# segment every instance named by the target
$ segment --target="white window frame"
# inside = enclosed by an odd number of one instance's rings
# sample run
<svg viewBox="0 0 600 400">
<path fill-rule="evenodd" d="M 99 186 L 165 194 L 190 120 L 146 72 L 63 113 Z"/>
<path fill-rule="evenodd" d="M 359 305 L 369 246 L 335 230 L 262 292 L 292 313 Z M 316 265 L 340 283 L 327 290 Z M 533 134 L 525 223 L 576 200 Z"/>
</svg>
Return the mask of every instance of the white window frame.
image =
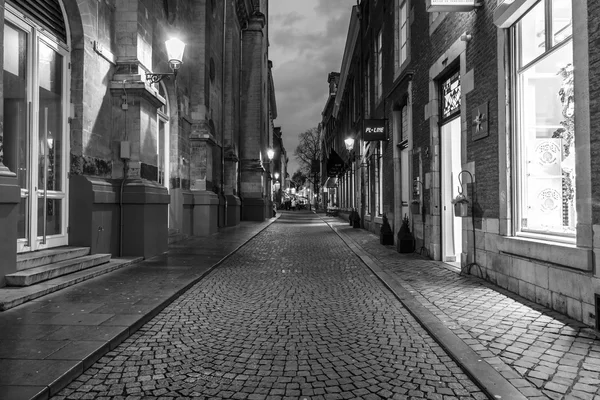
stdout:
<svg viewBox="0 0 600 400">
<path fill-rule="evenodd" d="M 513 108 L 512 106 L 514 133 L 513 158 L 515 162 L 515 172 L 513 176 L 513 187 L 515 188 L 513 196 L 515 206 L 513 211 L 514 229 L 514 235 L 529 238 L 562 243 L 574 244 L 576 240 L 576 233 L 564 233 L 523 228 L 522 211 L 527 182 L 525 162 L 526 158 L 524 141 L 530 137 L 524 132 L 522 119 L 523 111 L 521 97 L 522 87 L 520 83 L 521 74 L 543 61 L 557 51 L 570 43 L 573 44 L 573 34 L 558 43 L 553 43 L 552 36 L 551 4 L 553 0 L 540 0 L 525 14 L 520 19 L 541 3 L 544 3 L 545 13 L 545 48 L 542 54 L 531 60 L 524 65 L 520 65 L 520 57 L 521 43 L 519 43 L 519 22 L 515 23 L 511 29 L 512 37 L 511 50 L 513 63 L 511 67 L 513 79 Z M 576 123 L 574 136 L 577 137 L 577 125 Z M 574 53 L 571 60 L 574 64 Z M 575 177 L 577 174 L 577 168 L 575 168 Z M 574 186 L 576 179 L 572 179 Z M 575 145 L 572 151 L 576 151 Z"/>
<path fill-rule="evenodd" d="M 169 106 L 168 95 L 165 84 L 162 81 L 157 84 L 161 86 L 165 95 L 164 99 L 165 103 L 163 107 L 157 109 L 157 125 L 156 129 L 157 134 L 156 138 L 157 142 L 157 182 L 169 190 L 170 188 L 170 136 L 169 111 Z M 164 156 L 164 162 L 162 166 L 160 164 L 160 126 L 161 122 L 164 123 Z M 163 182 L 160 181 L 160 177 L 161 167 L 163 172 Z M 163 96 L 159 94 L 159 96 Z"/>
<path fill-rule="evenodd" d="M 408 59 L 410 28 L 408 10 L 408 0 L 395 0 L 395 14 L 394 37 L 394 77 L 397 78 L 402 70 L 402 67 Z"/>
</svg>

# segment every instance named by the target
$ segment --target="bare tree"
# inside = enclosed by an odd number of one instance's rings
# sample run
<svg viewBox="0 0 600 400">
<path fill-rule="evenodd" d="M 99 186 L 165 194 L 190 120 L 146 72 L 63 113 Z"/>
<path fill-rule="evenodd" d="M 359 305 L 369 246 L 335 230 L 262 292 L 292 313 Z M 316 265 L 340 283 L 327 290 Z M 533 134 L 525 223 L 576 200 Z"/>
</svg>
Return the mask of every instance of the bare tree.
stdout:
<svg viewBox="0 0 600 400">
<path fill-rule="evenodd" d="M 299 134 L 299 144 L 296 148 L 294 154 L 296 158 L 299 162 L 301 171 L 308 177 L 311 177 L 317 174 L 316 179 L 319 173 L 318 169 L 320 161 L 320 152 L 319 131 L 319 127 L 313 127 L 306 131 Z"/>
<path fill-rule="evenodd" d="M 299 144 L 294 151 L 294 155 L 299 162 L 300 166 L 300 170 L 307 179 L 312 182 L 314 191 L 318 196 L 319 191 L 318 186 L 318 182 L 320 182 L 320 158 L 321 154 L 320 141 L 320 131 L 318 127 L 313 127 L 304 132 L 299 134 Z"/>
</svg>

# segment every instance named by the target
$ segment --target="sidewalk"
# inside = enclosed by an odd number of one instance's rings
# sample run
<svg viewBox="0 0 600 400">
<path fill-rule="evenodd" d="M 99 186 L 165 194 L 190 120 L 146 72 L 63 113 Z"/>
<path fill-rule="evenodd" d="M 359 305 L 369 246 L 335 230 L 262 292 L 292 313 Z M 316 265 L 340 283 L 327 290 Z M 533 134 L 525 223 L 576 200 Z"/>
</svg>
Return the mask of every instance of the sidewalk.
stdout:
<svg viewBox="0 0 600 400">
<path fill-rule="evenodd" d="M 397 296 L 417 319 L 471 376 L 483 386 L 492 397 L 507 399 L 523 398 L 530 399 L 600 399 L 600 340 L 594 330 L 565 316 L 496 287 L 476 277 L 460 275 L 455 267 L 414 254 L 399 254 L 393 246 L 382 246 L 377 235 L 362 229 L 352 229 L 344 220 L 319 215 Z"/>
<path fill-rule="evenodd" d="M 263 222 L 242 222 L 239 226 L 225 229 L 210 237 L 194 238 L 171 244 L 167 253 L 86 281 L 45 296 L 0 313 L 0 399 L 14 400 L 29 399 L 46 399 L 55 394 L 101 357 L 131 335 L 186 290 L 208 273 L 225 259 L 277 219 L 273 218 Z"/>
</svg>

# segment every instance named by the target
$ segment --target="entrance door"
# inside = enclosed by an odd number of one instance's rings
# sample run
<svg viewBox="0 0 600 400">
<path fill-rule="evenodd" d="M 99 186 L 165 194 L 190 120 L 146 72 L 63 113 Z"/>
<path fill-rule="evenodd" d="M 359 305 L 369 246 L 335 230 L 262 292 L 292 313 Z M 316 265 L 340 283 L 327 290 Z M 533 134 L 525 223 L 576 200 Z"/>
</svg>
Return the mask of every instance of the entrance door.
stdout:
<svg viewBox="0 0 600 400">
<path fill-rule="evenodd" d="M 455 217 L 453 207 L 451 201 L 458 193 L 459 182 L 458 175 L 461 170 L 461 127 L 460 118 L 456 118 L 442 125 L 440 134 L 442 143 L 441 150 L 442 154 L 441 161 L 441 193 L 442 197 L 441 202 L 443 206 L 442 211 L 442 261 L 451 263 L 456 262 L 460 265 L 462 248 L 462 217 Z"/>
<path fill-rule="evenodd" d="M 41 34 L 37 27 L 22 20 L 7 12 L 4 28 L 4 115 L 5 121 L 4 142 L 5 164 L 17 175 L 21 190 L 18 227 L 18 252 L 30 251 L 67 244 L 67 199 L 68 137 L 66 133 L 67 123 L 67 76 L 68 52 L 49 37 Z"/>
</svg>

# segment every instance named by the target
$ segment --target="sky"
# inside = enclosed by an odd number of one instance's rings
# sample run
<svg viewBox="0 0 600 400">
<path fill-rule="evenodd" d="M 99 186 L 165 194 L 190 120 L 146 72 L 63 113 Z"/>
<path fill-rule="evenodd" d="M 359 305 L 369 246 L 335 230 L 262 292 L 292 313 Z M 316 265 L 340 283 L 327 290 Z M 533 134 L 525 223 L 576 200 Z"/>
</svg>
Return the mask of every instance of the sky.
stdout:
<svg viewBox="0 0 600 400">
<path fill-rule="evenodd" d="M 269 58 L 273 63 L 273 75 L 277 108 L 277 117 L 273 124 L 282 128 L 283 142 L 289 158 L 288 171 L 290 176 L 300 167 L 294 155 L 294 151 L 298 145 L 298 134 L 318 125 L 321 121 L 321 114 L 328 96 L 328 73 L 340 71 L 352 7 L 357 0 L 270 0 L 269 5 Z"/>
</svg>

